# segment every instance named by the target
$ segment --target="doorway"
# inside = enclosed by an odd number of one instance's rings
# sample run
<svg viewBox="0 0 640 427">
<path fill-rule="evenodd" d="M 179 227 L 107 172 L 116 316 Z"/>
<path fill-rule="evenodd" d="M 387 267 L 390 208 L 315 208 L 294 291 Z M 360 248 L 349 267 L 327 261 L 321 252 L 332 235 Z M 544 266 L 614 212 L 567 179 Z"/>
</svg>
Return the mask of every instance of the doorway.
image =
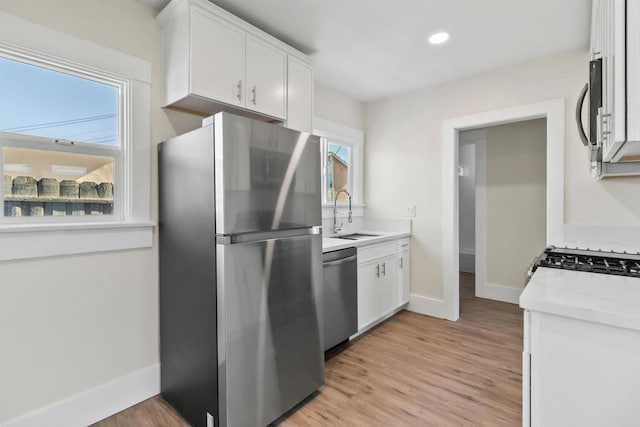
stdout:
<svg viewBox="0 0 640 427">
<path fill-rule="evenodd" d="M 541 118 L 546 118 L 546 235 L 545 244 L 563 241 L 564 207 L 564 161 L 565 115 L 564 98 L 511 108 L 503 109 L 445 120 L 443 124 L 443 139 L 442 144 L 443 166 L 442 232 L 443 244 L 443 280 L 444 284 L 443 313 L 445 318 L 456 321 L 459 317 L 459 195 L 458 176 L 459 152 L 459 133 L 466 130 L 484 128 L 492 126 Z"/>
<path fill-rule="evenodd" d="M 464 313 L 464 304 L 474 297 L 479 297 L 516 304 L 526 281 L 526 273 L 532 260 L 546 245 L 546 118 L 534 119 L 460 131 L 458 138 L 459 251 L 460 289 L 460 310 Z"/>
</svg>

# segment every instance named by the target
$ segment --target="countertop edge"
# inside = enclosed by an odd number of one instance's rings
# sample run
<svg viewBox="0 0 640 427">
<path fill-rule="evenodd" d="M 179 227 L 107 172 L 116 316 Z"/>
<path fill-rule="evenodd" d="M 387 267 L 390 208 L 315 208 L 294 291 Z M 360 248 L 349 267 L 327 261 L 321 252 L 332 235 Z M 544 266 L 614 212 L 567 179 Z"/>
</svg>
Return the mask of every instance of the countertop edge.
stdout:
<svg viewBox="0 0 640 427">
<path fill-rule="evenodd" d="M 618 327 L 633 330 L 640 331 L 640 316 L 624 313 L 618 313 L 608 310 L 600 310 L 595 308 L 583 307 L 577 304 L 573 305 L 562 304 L 553 302 L 536 294 L 535 289 L 529 287 L 537 287 L 535 282 L 527 285 L 521 294 L 519 300 L 519 306 L 525 310 L 547 314 L 614 327 Z"/>
<path fill-rule="evenodd" d="M 323 244 L 323 253 L 352 247 L 356 247 L 356 248 L 380 244 L 412 236 L 410 232 L 385 232 L 383 233 L 371 230 L 362 230 L 361 233 L 379 233 L 382 235 L 373 237 L 369 239 L 357 240 L 350 241 L 346 240 L 343 242 L 326 246 Z M 340 240 L 336 238 L 328 236 L 323 236 L 323 242 L 324 244 L 324 239 Z"/>
</svg>

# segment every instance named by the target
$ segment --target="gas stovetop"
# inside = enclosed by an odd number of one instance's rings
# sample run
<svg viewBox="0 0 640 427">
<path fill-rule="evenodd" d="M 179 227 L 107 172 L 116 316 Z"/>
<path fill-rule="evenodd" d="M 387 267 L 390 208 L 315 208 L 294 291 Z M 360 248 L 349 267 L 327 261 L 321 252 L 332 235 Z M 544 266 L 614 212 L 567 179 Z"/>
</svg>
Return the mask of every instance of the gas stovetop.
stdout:
<svg viewBox="0 0 640 427">
<path fill-rule="evenodd" d="M 530 276 L 539 267 L 543 267 L 614 275 L 634 277 L 640 277 L 640 253 L 630 253 L 608 252 L 596 250 L 584 249 L 557 248 L 551 245 L 535 260 L 530 271 Z"/>
</svg>

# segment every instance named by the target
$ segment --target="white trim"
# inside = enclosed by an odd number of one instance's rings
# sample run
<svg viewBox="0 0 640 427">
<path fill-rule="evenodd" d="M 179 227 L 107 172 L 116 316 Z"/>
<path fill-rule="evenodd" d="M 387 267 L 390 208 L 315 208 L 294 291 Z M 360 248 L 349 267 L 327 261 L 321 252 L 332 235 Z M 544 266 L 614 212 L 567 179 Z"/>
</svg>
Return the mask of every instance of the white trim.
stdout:
<svg viewBox="0 0 640 427">
<path fill-rule="evenodd" d="M 495 284 L 478 281 L 476 275 L 475 292 L 476 297 L 500 301 L 508 303 L 517 304 L 519 303 L 519 297 L 523 290 L 522 288 L 517 288 L 504 285 Z"/>
<path fill-rule="evenodd" d="M 316 135 L 346 142 L 353 142 L 364 143 L 364 132 L 350 127 L 321 118 L 317 116 L 313 118 L 313 134 Z"/>
<path fill-rule="evenodd" d="M 547 244 L 558 244 L 563 241 L 564 209 L 564 164 L 565 114 L 564 99 L 561 98 L 532 104 L 449 119 L 443 122 L 442 135 L 443 182 L 442 226 L 443 246 L 443 282 L 444 304 L 446 308 L 446 318 L 454 321 L 459 318 L 459 220 L 457 167 L 458 163 L 458 137 L 461 130 L 497 125 L 538 118 L 546 118 L 547 130 Z"/>
<path fill-rule="evenodd" d="M 160 393 L 160 365 L 156 364 L 82 392 L 70 397 L 4 423 L 2 427 L 26 427 L 37 426 L 60 427 L 83 427 L 92 424 L 156 395 Z"/>
<path fill-rule="evenodd" d="M 130 222 L 116 223 L 50 224 L 41 224 L 6 226 L 0 227 L 0 261 L 4 261 L 35 258 L 121 250 L 151 247 L 153 242 L 153 222 L 135 223 Z"/>
<path fill-rule="evenodd" d="M 410 294 L 410 301 L 407 310 L 413 312 L 438 318 L 447 319 L 449 315 L 449 310 L 444 300 L 424 296 L 415 294 Z"/>
</svg>

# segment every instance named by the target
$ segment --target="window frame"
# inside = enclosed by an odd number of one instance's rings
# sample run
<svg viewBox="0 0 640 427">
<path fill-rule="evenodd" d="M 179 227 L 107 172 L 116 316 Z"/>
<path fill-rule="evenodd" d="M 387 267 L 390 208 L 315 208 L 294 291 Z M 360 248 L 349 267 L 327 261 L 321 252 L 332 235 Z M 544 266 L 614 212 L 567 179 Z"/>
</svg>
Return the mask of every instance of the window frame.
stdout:
<svg viewBox="0 0 640 427">
<path fill-rule="evenodd" d="M 334 206 L 334 201 L 328 199 L 327 177 L 328 173 L 328 143 L 334 143 L 346 146 L 350 148 L 349 181 L 348 190 L 352 198 L 352 206 L 360 207 L 364 206 L 363 189 L 363 172 L 364 168 L 363 159 L 363 153 L 364 133 L 360 131 L 316 117 L 314 120 L 314 134 L 321 137 L 320 149 L 321 153 L 322 206 L 326 208 Z M 348 201 L 337 201 L 337 206 L 348 206 Z"/>
<path fill-rule="evenodd" d="M 24 49 L 16 48 L 9 49 L 5 46 L 0 46 L 0 58 L 7 59 L 88 80 L 116 87 L 118 91 L 118 145 L 106 145 L 77 141 L 72 145 L 54 143 L 56 138 L 30 135 L 21 133 L 0 132 L 0 176 L 4 176 L 4 147 L 21 148 L 52 152 L 58 152 L 82 155 L 89 155 L 114 158 L 114 170 L 113 185 L 114 189 L 113 212 L 108 215 L 64 216 L 51 216 L 33 217 L 29 216 L 9 217 L 4 215 L 5 196 L 4 190 L 0 188 L 0 224 L 17 224 L 40 223 L 53 224 L 69 222 L 95 222 L 122 221 L 126 219 L 126 215 L 123 204 L 125 199 L 124 195 L 130 191 L 130 183 L 125 180 L 123 172 L 128 167 L 129 156 L 122 153 L 129 153 L 130 143 L 127 130 L 128 123 L 125 119 L 127 107 L 131 93 L 128 80 L 106 72 L 100 72 L 57 58 L 46 57 L 29 52 Z"/>
<path fill-rule="evenodd" d="M 120 193 L 121 217 L 113 215 L 77 217 L 62 221 L 35 222 L 31 221 L 0 222 L 0 261 L 4 261 L 153 247 L 153 231 L 155 224 L 151 217 L 151 62 L 134 56 L 6 13 L 0 12 L 0 49 L 17 56 L 24 56 L 82 71 L 83 74 L 102 76 L 126 83 L 121 99 L 123 104 L 120 110 L 122 131 L 121 140 L 121 169 L 118 173 L 123 181 Z"/>
</svg>

